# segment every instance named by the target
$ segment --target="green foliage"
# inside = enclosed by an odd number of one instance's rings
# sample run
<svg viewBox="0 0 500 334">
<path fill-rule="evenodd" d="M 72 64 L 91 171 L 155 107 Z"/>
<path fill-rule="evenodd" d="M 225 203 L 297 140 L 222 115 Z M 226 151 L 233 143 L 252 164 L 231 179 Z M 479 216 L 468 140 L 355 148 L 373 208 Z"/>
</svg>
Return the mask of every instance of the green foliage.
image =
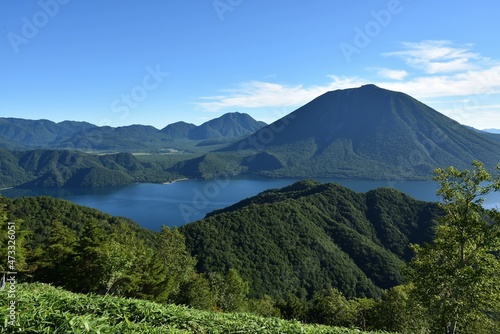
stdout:
<svg viewBox="0 0 500 334">
<path fill-rule="evenodd" d="M 70 187 L 107 187 L 127 184 L 138 181 L 147 182 L 163 182 L 175 177 L 176 175 L 166 171 L 164 166 L 160 163 L 142 162 L 130 153 L 125 153 L 101 155 L 96 155 L 75 151 L 49 150 L 17 151 L 0 150 L 0 187 L 10 187 L 14 186 L 25 187 L 51 188 Z"/>
<path fill-rule="evenodd" d="M 23 221 L 19 219 L 13 220 L 9 220 L 4 207 L 0 202 L 0 273 L 11 272 L 20 272 L 20 273 L 28 271 L 26 260 L 27 251 L 25 244 L 25 238 L 29 231 L 23 229 Z"/>
<path fill-rule="evenodd" d="M 142 298 L 190 306 L 197 309 L 223 311 L 210 314 L 199 323 L 188 320 L 179 325 L 175 314 L 166 322 L 164 308 L 156 319 L 153 310 L 141 319 L 125 312 L 139 307 L 120 304 L 124 311 L 102 311 L 108 304 L 94 308 L 91 303 L 104 297 L 90 296 L 83 308 L 90 312 L 73 312 L 75 306 L 68 302 L 52 315 L 34 309 L 32 322 L 22 325 L 37 326 L 37 321 L 52 321 L 61 332 L 83 332 L 91 328 L 105 332 L 113 332 L 110 328 L 119 328 L 123 332 L 168 329 L 195 332 L 224 332 L 242 330 L 265 332 L 269 323 L 287 327 L 286 323 L 273 318 L 248 320 L 253 324 L 230 323 L 229 319 L 250 319 L 248 314 L 230 315 L 225 312 L 250 312 L 266 317 L 280 316 L 287 319 L 370 330 L 379 329 L 403 333 L 456 332 L 492 333 L 498 330 L 499 296 L 496 292 L 499 282 L 500 212 L 482 209 L 482 196 L 500 188 L 500 178 L 492 178 L 479 163 L 474 163 L 474 171 L 438 170 L 439 191 L 445 201 L 440 206 L 415 200 L 392 189 L 381 189 L 359 194 L 337 185 L 305 180 L 279 190 L 270 190 L 207 216 L 204 220 L 175 229 L 163 228 L 159 234 L 144 230 L 129 221 L 48 197 L 12 199 L 0 198 L 7 211 L 0 210 L 0 227 L 19 218 L 21 258 L 25 255 L 26 265 L 22 265 L 33 280 L 47 281 L 74 291 Z M 401 265 L 411 257 L 408 243 L 430 243 L 414 247 L 417 257 L 412 260 L 410 274 L 414 285 L 394 286 L 401 283 Z M 435 218 L 439 223 L 435 229 L 436 237 L 431 244 Z M 195 269 L 196 262 L 190 251 L 197 257 L 199 274 Z M 189 314 L 203 314 L 185 308 Z M 269 332 L 277 331 L 277 327 L 269 327 Z M 290 331 L 307 331 L 301 327 Z"/>
<path fill-rule="evenodd" d="M 277 300 L 277 306 L 280 311 L 281 316 L 285 319 L 292 320 L 297 320 L 304 321 L 306 318 L 308 307 L 306 301 L 300 299 L 296 296 L 290 293 L 285 300 L 281 298 Z"/>
<path fill-rule="evenodd" d="M 275 301 L 268 295 L 264 295 L 262 298 L 256 299 L 249 299 L 247 303 L 247 307 L 246 308 L 249 313 L 254 314 L 265 317 L 280 317 L 281 313 Z"/>
<path fill-rule="evenodd" d="M 381 297 L 374 302 L 373 308 L 369 311 L 367 315 L 369 327 L 372 328 L 405 334 L 429 333 L 429 320 L 424 308 L 420 305 L 418 301 L 410 298 L 413 287 L 408 285 L 400 285 L 384 291 Z"/>
<path fill-rule="evenodd" d="M 219 289 L 220 293 L 217 299 L 218 301 L 218 305 L 223 311 L 230 312 L 234 312 L 241 311 L 245 308 L 246 304 L 246 298 L 249 291 L 248 283 L 243 280 L 235 269 L 231 268 L 227 273 L 224 280 L 223 285 L 221 289 Z"/>
<path fill-rule="evenodd" d="M 352 319 L 354 327 L 359 328 L 366 331 L 370 328 L 375 328 L 380 329 L 372 324 L 373 319 L 372 316 L 376 303 L 374 299 L 364 298 L 356 298 L 349 301 L 349 308 L 352 313 Z"/>
<path fill-rule="evenodd" d="M 38 197 L 25 197 L 12 199 L 4 197 L 0 197 L 0 205 L 4 204 L 7 211 L 8 220 L 12 221 L 19 219 L 23 220 L 25 229 L 32 232 L 26 238 L 27 247 L 32 251 L 42 244 L 47 242 L 52 224 L 55 220 L 59 221 L 65 226 L 74 232 L 78 238 L 82 235 L 84 228 L 88 221 L 94 219 L 100 222 L 103 228 L 106 233 L 112 234 L 112 226 L 123 224 L 127 225 L 133 231 L 131 232 L 150 246 L 154 245 L 154 232 L 140 227 L 134 222 L 128 219 L 119 217 L 115 217 L 90 208 L 81 206 L 65 200 L 61 200 L 46 196 Z"/>
<path fill-rule="evenodd" d="M 235 269 L 231 268 L 225 275 L 217 272 L 212 272 L 208 274 L 208 281 L 211 292 L 215 300 L 215 305 L 217 309 L 226 312 L 233 312 L 242 311 L 247 308 L 247 297 L 249 290 L 248 283 L 241 278 L 239 274 Z"/>
<path fill-rule="evenodd" d="M 213 310 L 216 305 L 216 297 L 210 288 L 210 282 L 202 275 L 194 272 L 190 278 L 180 283 L 179 290 L 170 300 L 176 304 L 181 305 L 188 305 L 191 307 L 202 310 Z"/>
<path fill-rule="evenodd" d="M 139 275 L 136 274 L 145 270 L 143 261 L 151 256 L 151 252 L 145 244 L 145 242 L 135 236 L 130 225 L 120 221 L 120 223 L 111 227 L 112 232 L 107 241 L 102 244 L 102 249 L 105 260 L 102 269 L 104 273 L 102 283 L 106 289 L 106 293 L 110 293 L 120 295 L 129 295 L 136 291 L 139 284 Z"/>
<path fill-rule="evenodd" d="M 283 189 L 267 191 L 222 210 L 211 213 L 204 219 L 181 227 L 180 231 L 185 235 L 188 249 L 198 259 L 197 268 L 200 272 L 226 271 L 233 267 L 250 286 L 250 297 L 255 299 L 267 293 L 274 298 L 286 297 L 288 293 L 311 299 L 315 292 L 336 288 L 349 298 L 378 296 L 382 289 L 389 288 L 402 282 L 401 268 L 409 252 L 408 242 L 430 241 L 432 234 L 432 220 L 439 212 L 436 204 L 417 201 L 392 189 L 380 189 L 364 194 L 359 194 L 335 184 L 322 184 L 312 181 L 301 181 Z"/>
<path fill-rule="evenodd" d="M 120 298 L 109 296 L 85 295 L 72 293 L 44 284 L 24 284 L 17 285 L 16 296 L 16 302 L 18 306 L 14 328 L 3 322 L 0 325 L 0 330 L 5 331 L 24 333 L 140 333 L 148 334 L 161 333 L 281 333 L 361 334 L 361 331 L 316 325 L 307 325 L 294 321 L 287 321 L 274 318 L 266 318 L 243 313 L 226 313 L 199 311 L 182 306 L 159 304 L 140 300 Z M 6 293 L 1 293 L 0 298 L 0 305 L 8 305 L 9 301 Z M 9 312 L 8 308 L 4 307 L 0 311 L 0 318 L 7 319 Z M 371 334 L 382 334 L 380 331 Z"/>
<path fill-rule="evenodd" d="M 27 225 L 33 233 L 34 238 L 27 243 L 27 272 L 33 280 L 56 284 L 72 291 L 144 298 L 162 302 L 168 301 L 201 309 L 211 309 L 216 308 L 226 311 L 246 310 L 247 303 L 248 285 L 235 270 L 230 270 L 224 275 L 215 273 L 207 278 L 195 272 L 194 267 L 196 262 L 187 251 L 185 244 L 185 238 L 176 228 L 170 229 L 164 226 L 159 233 L 144 230 L 126 220 L 112 217 L 91 209 L 81 207 L 66 201 L 52 199 L 47 197 L 14 199 L 0 198 L 11 211 L 0 211 L 0 225 L 6 228 L 8 219 L 20 216 L 28 218 Z M 23 239 L 20 231 L 18 231 L 18 264 L 15 268 L 20 270 L 23 263 L 23 254 L 20 249 Z M 7 259 L 7 238 L 1 251 Z"/>
<path fill-rule="evenodd" d="M 104 268 L 108 259 L 107 258 L 103 246 L 105 238 L 104 233 L 102 228 L 97 220 L 90 220 L 86 222 L 81 238 L 75 247 L 74 257 L 71 262 L 71 266 L 73 270 L 70 277 L 66 282 L 68 288 L 74 291 L 86 293 L 94 292 L 98 292 L 101 288 L 102 283 L 105 278 L 106 272 Z"/>
<path fill-rule="evenodd" d="M 181 283 L 189 280 L 194 270 L 195 259 L 190 256 L 186 249 L 184 236 L 179 232 L 177 228 L 170 229 L 164 225 L 157 237 L 157 248 L 154 253 L 148 266 L 150 269 L 144 272 L 141 284 L 142 288 L 140 289 L 141 293 L 152 297 L 151 299 L 160 302 L 164 302 L 172 298 L 179 291 Z"/>
<path fill-rule="evenodd" d="M 331 289 L 323 293 L 316 293 L 311 302 L 311 306 L 309 310 L 310 318 L 314 323 L 321 323 L 332 326 L 348 326 L 353 323 L 354 323 L 356 315 L 356 311 L 342 293 L 336 289 Z"/>
<path fill-rule="evenodd" d="M 435 238 L 432 243 L 421 246 L 414 246 L 415 256 L 410 265 L 409 275 L 415 287 L 412 297 L 421 302 L 429 311 L 429 316 L 433 321 L 434 328 L 449 333 L 489 333 L 498 319 L 494 319 L 500 310 L 500 295 L 497 290 L 500 285 L 500 261 L 498 257 L 500 250 L 500 214 L 495 210 L 486 210 L 481 207 L 486 194 L 500 189 L 500 175 L 494 178 L 486 171 L 481 163 L 474 161 L 472 170 L 461 170 L 451 167 L 447 170 L 436 169 L 436 180 L 440 185 L 438 193 L 444 201 L 439 205 L 446 214 L 438 220 Z"/>
<path fill-rule="evenodd" d="M 235 154 L 217 154 L 209 153 L 195 158 L 179 162 L 168 169 L 169 172 L 183 175 L 189 178 L 196 178 L 207 179 L 219 177 L 225 177 L 237 175 L 243 173 L 246 169 L 240 165 L 242 158 Z"/>
<path fill-rule="evenodd" d="M 71 275 L 72 268 L 70 264 L 75 253 L 75 246 L 78 240 L 75 232 L 59 221 L 55 220 L 51 224 L 49 233 L 45 243 L 37 247 L 33 253 L 34 279 L 43 282 L 51 282 L 58 285 L 63 285 L 65 280 Z"/>
</svg>

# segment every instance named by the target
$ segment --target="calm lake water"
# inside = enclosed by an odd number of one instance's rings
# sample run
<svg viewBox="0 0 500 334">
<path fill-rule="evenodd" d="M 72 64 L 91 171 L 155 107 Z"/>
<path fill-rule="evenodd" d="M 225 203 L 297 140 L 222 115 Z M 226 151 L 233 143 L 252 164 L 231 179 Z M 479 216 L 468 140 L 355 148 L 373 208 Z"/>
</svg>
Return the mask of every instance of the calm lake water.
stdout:
<svg viewBox="0 0 500 334">
<path fill-rule="evenodd" d="M 60 189 L 56 190 L 26 189 L 14 189 L 4 190 L 0 192 L 4 196 L 10 197 L 33 196 L 46 195 L 71 201 L 80 205 L 91 207 L 113 215 L 131 218 L 145 228 L 158 231 L 162 225 L 172 226 L 180 226 L 200 219 L 213 210 L 223 208 L 268 189 L 285 187 L 299 180 L 297 179 L 235 178 L 237 179 L 205 180 L 188 180 L 167 184 L 156 184 L 142 183 L 103 189 Z M 322 182 L 335 182 L 358 192 L 363 192 L 380 187 L 390 187 L 395 188 L 417 199 L 429 201 L 437 201 L 436 193 L 437 185 L 435 181 L 382 181 L 343 179 L 317 179 Z M 500 195 L 490 193 L 485 204 L 486 207 L 493 207 L 500 202 Z"/>
</svg>

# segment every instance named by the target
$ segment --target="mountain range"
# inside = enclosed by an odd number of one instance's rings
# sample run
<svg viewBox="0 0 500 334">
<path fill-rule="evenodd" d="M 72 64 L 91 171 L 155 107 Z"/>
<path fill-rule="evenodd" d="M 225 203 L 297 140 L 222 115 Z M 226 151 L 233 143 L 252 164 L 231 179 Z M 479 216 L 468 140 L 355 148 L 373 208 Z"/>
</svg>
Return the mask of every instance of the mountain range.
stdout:
<svg viewBox="0 0 500 334">
<path fill-rule="evenodd" d="M 193 124 L 182 122 L 171 124 L 160 130 L 151 126 L 139 125 L 133 125 L 120 127 L 98 126 L 85 122 L 66 121 L 58 123 L 47 120 L 28 120 L 16 118 L 0 118 L 0 147 L 6 149 L 74 149 L 84 151 L 113 151 L 154 150 L 166 147 L 174 140 L 192 140 L 199 141 L 240 137 L 251 134 L 266 125 L 266 123 L 255 120 L 245 113 L 228 113 L 197 126 Z"/>
<path fill-rule="evenodd" d="M 241 113 L 230 113 L 197 126 L 186 122 L 173 123 L 160 130 L 150 126 L 134 125 L 123 127 L 99 127 L 88 123 L 66 121 L 57 124 L 46 120 L 34 121 L 9 118 L 0 119 L 0 148 L 22 150 L 37 148 L 50 149 L 67 149 L 89 152 L 140 152 L 169 153 L 169 157 L 148 158 L 147 163 L 162 167 L 154 173 L 159 176 L 165 174 L 191 178 L 211 178 L 226 175 L 246 174 L 273 177 L 330 177 L 376 179 L 431 179 L 434 169 L 454 166 L 461 169 L 468 168 L 473 160 L 480 160 L 491 172 L 500 160 L 500 134 L 484 132 L 462 125 L 406 94 L 380 88 L 374 85 L 365 85 L 360 87 L 327 92 L 282 118 L 268 125 Z"/>
<path fill-rule="evenodd" d="M 217 118 L 206 122 L 198 126 L 184 122 L 179 122 L 171 124 L 159 131 L 170 139 L 179 139 L 202 140 L 222 138 L 229 138 L 240 137 L 252 134 L 268 124 L 255 120 L 247 114 L 239 113 L 229 113 Z"/>
</svg>

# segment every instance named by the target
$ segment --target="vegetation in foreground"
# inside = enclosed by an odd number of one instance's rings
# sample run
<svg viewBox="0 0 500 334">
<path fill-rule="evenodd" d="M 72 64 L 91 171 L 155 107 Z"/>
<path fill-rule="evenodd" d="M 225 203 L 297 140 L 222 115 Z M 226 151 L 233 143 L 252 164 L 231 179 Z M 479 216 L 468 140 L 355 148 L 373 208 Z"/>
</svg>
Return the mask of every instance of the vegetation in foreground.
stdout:
<svg viewBox="0 0 500 334">
<path fill-rule="evenodd" d="M 203 311 L 197 310 L 184 306 L 157 303 L 134 299 L 121 298 L 110 296 L 76 294 L 43 283 L 28 284 L 24 283 L 17 285 L 15 298 L 17 306 L 15 316 L 15 327 L 9 325 L 9 308 L 2 307 L 0 318 L 6 319 L 0 326 L 2 332 L 19 333 L 159 333 L 313 333 L 349 334 L 361 333 L 359 330 L 324 326 L 320 325 L 306 325 L 296 321 L 289 321 L 271 317 L 266 318 L 242 313 L 227 313 Z M 0 293 L 0 301 L 1 305 L 8 305 L 7 293 Z"/>
<path fill-rule="evenodd" d="M 234 268 L 218 268 L 223 272 L 196 272 L 196 261 L 187 250 L 185 237 L 176 229 L 165 228 L 159 233 L 147 233 L 135 225 L 70 203 L 49 198 L 6 200 L 6 210 L 0 206 L 0 249 L 0 271 L 18 271 L 17 283 L 7 282 L 7 290 L 11 295 L 1 296 L 10 308 L 14 299 L 17 312 L 38 318 L 31 323 L 21 323 L 20 332 L 88 332 L 92 326 L 103 328 L 99 332 L 112 332 L 111 325 L 122 326 L 121 332 L 187 331 L 192 332 L 266 332 L 271 323 L 279 327 L 270 327 L 269 332 L 295 332 L 322 331 L 322 327 L 303 327 L 298 323 L 283 322 L 272 316 L 312 323 L 368 330 L 376 329 L 404 333 L 486 333 L 498 333 L 500 328 L 500 274 L 500 213 L 496 210 L 487 210 L 482 207 L 484 196 L 491 192 L 500 190 L 500 176 L 492 177 L 479 162 L 474 162 L 472 171 L 455 169 L 437 170 L 435 179 L 440 185 L 438 192 L 444 201 L 440 205 L 443 214 L 437 220 L 434 239 L 420 246 L 412 246 L 415 255 L 404 271 L 408 283 L 381 291 L 381 296 L 373 299 L 350 296 L 349 300 L 337 288 L 342 282 L 306 297 L 297 290 L 287 290 L 286 299 L 267 295 L 249 295 L 251 287 Z M 23 280 L 52 283 L 74 292 L 87 293 L 63 303 L 62 311 L 57 311 L 58 298 L 46 296 L 53 304 L 46 305 L 38 286 L 17 285 Z M 170 308 L 167 304 L 186 305 L 199 309 L 217 311 L 209 314 L 184 308 L 186 314 L 199 314 L 199 318 L 183 318 L 165 311 L 153 312 L 156 308 Z M 136 301 L 142 306 L 98 304 L 109 296 L 147 299 L 158 304 Z M 63 329 L 32 329 L 28 326 L 48 326 L 55 323 L 62 324 Z M 250 200 L 254 208 L 264 207 L 273 201 L 260 202 L 258 197 Z M 252 327 L 240 329 L 239 319 L 249 319 Z M 308 239 L 312 248 L 323 245 L 320 239 Z M 349 213 L 349 207 L 337 202 L 336 209 Z M 352 218 L 333 217 L 347 225 L 352 223 Z M 130 309 L 143 315 L 137 318 L 122 311 Z M 300 196 L 292 196 L 286 200 L 288 204 L 296 203 Z M 284 194 L 269 192 L 278 202 Z M 305 183 L 298 183 L 287 190 L 301 188 Z M 253 229 L 241 229 L 240 233 L 254 233 Z M 3 321 L 9 324 L 11 310 L 3 308 L 10 316 Z M 239 207 L 235 205 L 221 214 L 226 214 Z M 150 330 L 147 318 L 155 322 Z M 325 327 L 327 333 L 337 329 Z M 312 221 L 320 216 L 310 215 Z M 348 334 L 349 329 L 338 329 Z M 25 222 L 19 219 L 22 212 Z M 70 312 L 75 307 L 81 311 Z M 380 225 L 386 219 L 378 219 Z M 257 314 L 252 316 L 241 312 Z"/>
</svg>

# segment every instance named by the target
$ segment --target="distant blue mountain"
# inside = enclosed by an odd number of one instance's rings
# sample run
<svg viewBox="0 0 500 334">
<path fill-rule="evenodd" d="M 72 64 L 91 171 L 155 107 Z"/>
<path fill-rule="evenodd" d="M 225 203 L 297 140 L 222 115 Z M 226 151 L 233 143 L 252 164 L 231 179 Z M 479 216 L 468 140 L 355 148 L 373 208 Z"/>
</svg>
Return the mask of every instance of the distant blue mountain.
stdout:
<svg viewBox="0 0 500 334">
<path fill-rule="evenodd" d="M 177 122 L 159 130 L 151 126 L 139 125 L 133 125 L 120 127 L 98 126 L 85 122 L 65 121 L 58 123 L 47 120 L 30 120 L 15 118 L 0 118 L 0 148 L 9 149 L 67 149 L 87 151 L 92 150 L 127 151 L 139 149 L 143 150 L 156 149 L 164 146 L 165 141 L 178 140 L 189 140 L 230 139 L 249 135 L 267 124 L 256 121 L 247 114 L 237 113 L 229 113 L 210 121 L 206 122 L 199 126 L 183 122 Z"/>
<path fill-rule="evenodd" d="M 500 134 L 500 129 L 497 129 L 491 128 L 489 129 L 483 129 L 482 131 L 496 134 Z"/>
<path fill-rule="evenodd" d="M 268 124 L 257 121 L 247 114 L 243 113 L 235 112 L 225 114 L 217 118 L 208 121 L 198 126 L 189 123 L 179 122 L 170 125 L 159 131 L 168 136 L 173 139 L 207 140 L 209 139 L 228 138 L 233 138 L 245 136 L 252 134 Z"/>
</svg>

